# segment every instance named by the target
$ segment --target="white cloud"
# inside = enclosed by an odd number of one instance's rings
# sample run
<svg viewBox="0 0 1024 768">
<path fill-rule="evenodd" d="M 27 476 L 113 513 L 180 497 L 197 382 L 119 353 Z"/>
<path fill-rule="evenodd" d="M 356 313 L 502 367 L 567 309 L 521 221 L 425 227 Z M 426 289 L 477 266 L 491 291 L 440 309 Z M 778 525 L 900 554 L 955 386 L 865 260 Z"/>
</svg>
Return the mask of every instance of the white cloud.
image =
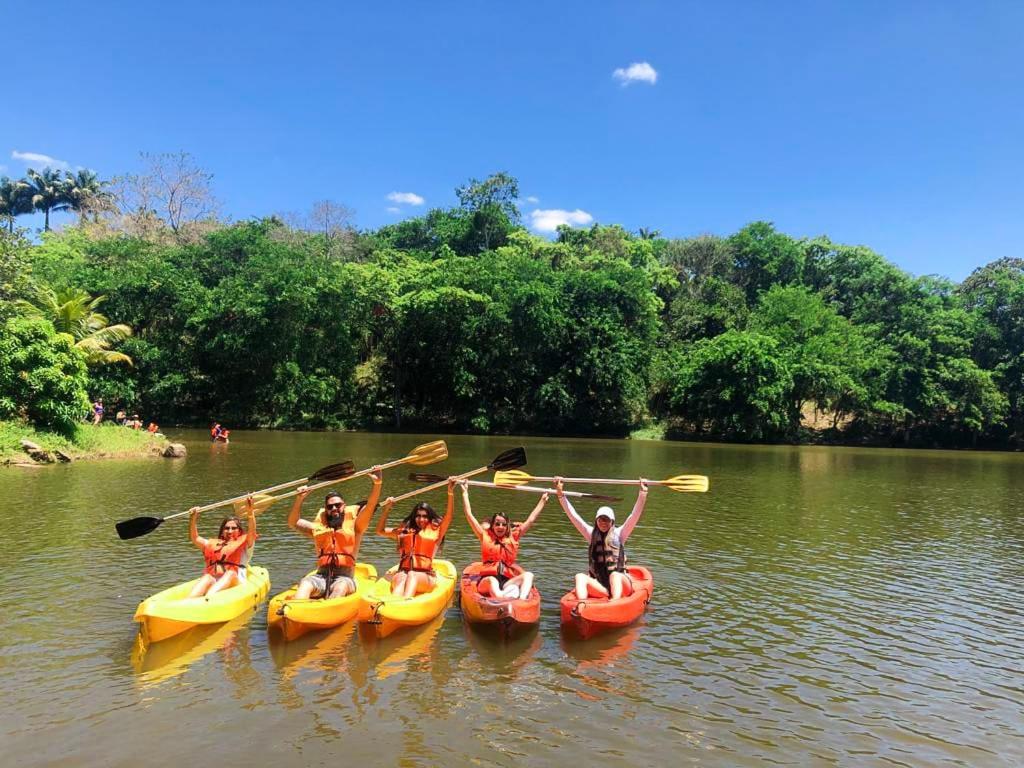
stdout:
<svg viewBox="0 0 1024 768">
<path fill-rule="evenodd" d="M 616 68 L 613 73 L 613 78 L 621 82 L 624 87 L 635 82 L 646 82 L 653 85 L 657 82 L 658 73 L 647 61 L 631 63 L 627 68 Z"/>
<path fill-rule="evenodd" d="M 541 232 L 554 232 L 561 225 L 566 224 L 574 226 L 583 226 L 589 224 L 593 221 L 593 216 L 587 212 L 580 209 L 569 211 L 558 209 L 538 209 L 530 212 L 531 228 Z"/>
<path fill-rule="evenodd" d="M 396 207 L 387 207 L 387 212 L 394 214 L 396 214 L 400 212 L 400 208 Z"/>
<path fill-rule="evenodd" d="M 535 204 L 539 203 L 539 198 L 535 196 L 529 196 L 525 199 L 528 203 Z"/>
<path fill-rule="evenodd" d="M 12 159 L 18 160 L 29 166 L 40 168 L 50 168 L 66 170 L 70 169 L 70 164 L 66 161 L 57 159 L 47 155 L 33 152 L 21 152 L 14 150 L 11 155 Z"/>
<path fill-rule="evenodd" d="M 425 199 L 421 196 L 412 192 L 392 192 L 387 195 L 387 199 L 392 202 L 399 204 L 406 204 L 414 206 L 424 205 Z"/>
</svg>

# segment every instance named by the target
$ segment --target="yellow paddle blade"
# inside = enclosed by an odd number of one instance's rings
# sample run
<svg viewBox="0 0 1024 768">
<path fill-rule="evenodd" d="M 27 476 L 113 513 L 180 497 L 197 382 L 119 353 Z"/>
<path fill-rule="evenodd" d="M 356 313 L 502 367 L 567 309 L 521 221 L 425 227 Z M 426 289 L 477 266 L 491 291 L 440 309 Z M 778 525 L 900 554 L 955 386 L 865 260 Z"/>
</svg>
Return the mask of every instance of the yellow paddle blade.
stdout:
<svg viewBox="0 0 1024 768">
<path fill-rule="evenodd" d="M 517 470 L 510 470 L 508 471 L 499 471 L 494 474 L 493 481 L 495 485 L 506 486 L 518 486 L 532 481 L 535 478 L 527 473 Z"/>
<path fill-rule="evenodd" d="M 678 492 L 694 492 L 703 493 L 708 491 L 709 485 L 709 481 L 708 477 L 701 475 L 681 475 L 656 483 Z"/>
<path fill-rule="evenodd" d="M 446 444 L 442 439 L 418 446 L 411 451 L 408 456 L 406 462 L 407 463 L 419 466 L 433 464 L 444 460 L 448 458 L 448 452 Z"/>
<path fill-rule="evenodd" d="M 278 497 L 267 494 L 256 494 L 253 496 L 255 509 L 257 514 L 261 513 L 274 504 Z M 247 503 L 243 500 L 235 502 L 232 506 L 236 516 L 244 517 L 247 513 Z"/>
</svg>

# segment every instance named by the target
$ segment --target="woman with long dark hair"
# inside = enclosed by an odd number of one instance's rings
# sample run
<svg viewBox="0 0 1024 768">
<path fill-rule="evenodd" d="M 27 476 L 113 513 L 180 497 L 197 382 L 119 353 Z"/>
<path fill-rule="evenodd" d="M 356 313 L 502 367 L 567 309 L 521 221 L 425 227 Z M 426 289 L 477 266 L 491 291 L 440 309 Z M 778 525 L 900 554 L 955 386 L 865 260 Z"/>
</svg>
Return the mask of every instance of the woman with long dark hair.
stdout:
<svg viewBox="0 0 1024 768">
<path fill-rule="evenodd" d="M 499 512 L 493 514 L 488 523 L 482 524 L 473 515 L 469 498 L 469 486 L 465 480 L 459 483 L 462 489 L 464 510 L 468 523 L 481 544 L 481 560 L 483 567 L 477 589 L 480 594 L 497 598 L 527 598 L 533 585 L 533 573 L 525 570 L 516 562 L 521 537 L 532 527 L 550 497 L 544 493 L 526 520 L 521 523 L 512 523 L 507 514 Z"/>
<path fill-rule="evenodd" d="M 419 593 L 430 591 L 436 584 L 436 577 L 433 570 L 433 559 L 438 548 L 441 544 L 452 519 L 454 506 L 454 480 L 449 479 L 446 511 L 443 517 L 434 510 L 431 505 L 423 501 L 417 502 L 403 521 L 396 527 L 386 527 L 387 520 L 394 503 L 393 497 L 384 502 L 377 528 L 377 534 L 396 540 L 400 558 L 397 571 L 392 578 L 391 592 L 402 597 L 412 597 Z"/>
<path fill-rule="evenodd" d="M 194 586 L 189 597 L 210 595 L 238 584 L 245 579 L 244 571 L 257 537 L 254 500 L 251 496 L 246 499 L 247 526 L 243 526 L 241 519 L 237 516 L 225 517 L 222 521 L 216 538 L 203 538 L 198 535 L 197 525 L 199 514 L 198 508 L 191 509 L 189 537 L 194 545 L 202 550 L 206 564 L 203 575 Z"/>
<path fill-rule="evenodd" d="M 646 502 L 648 487 L 645 479 L 641 478 L 637 500 L 630 514 L 621 526 L 615 526 L 615 512 L 611 507 L 603 506 L 597 510 L 593 527 L 582 519 L 565 495 L 561 478 L 555 478 L 556 491 L 560 504 L 572 523 L 588 542 L 589 573 L 577 573 L 575 577 L 575 589 L 578 599 L 583 600 L 588 597 L 608 597 L 615 599 L 632 594 L 633 586 L 626 568 L 625 543 L 642 515 Z"/>
</svg>

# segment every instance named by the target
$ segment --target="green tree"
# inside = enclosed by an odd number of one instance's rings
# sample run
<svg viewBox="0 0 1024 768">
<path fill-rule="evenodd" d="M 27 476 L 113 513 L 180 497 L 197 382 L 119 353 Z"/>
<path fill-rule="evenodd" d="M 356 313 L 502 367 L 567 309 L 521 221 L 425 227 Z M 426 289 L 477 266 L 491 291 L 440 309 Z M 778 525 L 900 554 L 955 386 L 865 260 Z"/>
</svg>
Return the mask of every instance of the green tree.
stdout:
<svg viewBox="0 0 1024 768">
<path fill-rule="evenodd" d="M 760 221 L 748 225 L 729 238 L 729 245 L 733 255 L 733 261 L 739 283 L 744 289 L 751 304 L 755 302 L 759 293 L 776 284 L 788 285 L 802 281 L 804 269 L 804 251 L 794 239 L 776 231 L 771 223 Z"/>
<path fill-rule="evenodd" d="M 518 180 L 504 172 L 498 172 L 481 181 L 474 178 L 464 185 L 455 189 L 461 208 L 471 216 L 475 243 L 479 250 L 486 251 L 503 244 L 507 235 L 520 221 L 520 215 L 516 204 L 519 196 Z"/>
<path fill-rule="evenodd" d="M 876 357 L 877 348 L 868 334 L 840 315 L 817 294 L 802 286 L 777 286 L 762 293 L 759 304 L 750 317 L 747 330 L 775 339 L 779 346 L 778 353 L 794 379 L 788 412 L 795 421 L 789 427 L 794 434 L 800 426 L 801 415 L 806 404 L 813 403 L 815 407 L 833 412 L 833 427 L 848 413 L 863 412 L 872 405 L 880 393 L 872 392 L 882 361 Z"/>
<path fill-rule="evenodd" d="M 32 197 L 29 191 L 29 185 L 23 180 L 13 180 L 3 175 L 0 179 L 0 220 L 6 220 L 8 233 L 13 235 L 15 218 L 20 215 L 31 213 L 33 209 Z"/>
<path fill-rule="evenodd" d="M 781 357 L 778 342 L 760 334 L 738 331 L 728 331 L 716 337 L 699 341 L 685 350 L 667 370 L 670 380 L 670 414 L 684 423 L 697 434 L 736 440 L 760 441 L 791 437 L 793 377 Z"/>
<path fill-rule="evenodd" d="M 73 288 L 56 290 L 47 286 L 40 286 L 32 301 L 22 300 L 17 303 L 24 316 L 45 319 L 52 323 L 58 333 L 68 338 L 84 354 L 88 365 L 104 365 L 121 362 L 132 364 L 131 358 L 120 352 L 112 351 L 110 347 L 130 336 L 133 330 L 125 324 L 109 325 L 108 318 L 96 310 L 105 300 L 105 296 L 91 297 L 87 291 Z"/>
<path fill-rule="evenodd" d="M 44 231 L 50 231 L 49 219 L 51 211 L 59 212 L 69 209 L 71 204 L 67 182 L 56 169 L 46 168 L 41 171 L 30 169 L 26 173 L 28 189 L 32 204 L 35 209 L 44 212 Z"/>
<path fill-rule="evenodd" d="M 23 415 L 37 426 L 70 436 L 89 410 L 85 355 L 63 334 L 57 333 L 49 322 L 40 318 L 13 317 L 7 320 L 0 335 L 0 418 L 11 418 Z"/>
<path fill-rule="evenodd" d="M 95 172 L 86 169 L 82 169 L 73 174 L 68 171 L 65 177 L 67 208 L 77 213 L 81 221 L 90 213 L 96 218 L 101 212 L 112 210 L 114 206 L 114 196 L 106 188 L 110 182 L 100 180 Z"/>
</svg>

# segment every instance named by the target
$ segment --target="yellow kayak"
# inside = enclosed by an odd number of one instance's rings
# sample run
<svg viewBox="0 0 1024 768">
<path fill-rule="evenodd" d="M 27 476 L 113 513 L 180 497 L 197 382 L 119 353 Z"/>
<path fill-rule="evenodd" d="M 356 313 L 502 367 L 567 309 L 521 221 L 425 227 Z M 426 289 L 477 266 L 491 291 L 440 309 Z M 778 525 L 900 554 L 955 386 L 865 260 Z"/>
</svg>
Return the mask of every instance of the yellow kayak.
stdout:
<svg viewBox="0 0 1024 768">
<path fill-rule="evenodd" d="M 435 589 L 409 598 L 401 598 L 391 594 L 391 581 L 386 578 L 379 578 L 361 597 L 358 616 L 359 623 L 371 627 L 377 638 L 386 637 L 400 628 L 425 624 L 442 613 L 452 599 L 458 574 L 454 565 L 450 561 L 434 559 L 433 566 L 436 576 Z M 397 567 L 387 571 L 389 576 L 396 572 Z"/>
<path fill-rule="evenodd" d="M 373 565 L 357 562 L 354 575 L 357 589 L 355 593 L 339 598 L 327 599 L 323 598 L 295 600 L 294 595 L 298 585 L 276 595 L 270 601 L 267 615 L 268 629 L 277 629 L 282 633 L 285 639 L 291 641 L 311 631 L 333 628 L 356 617 L 359 607 L 360 595 L 370 589 L 377 580 L 377 572 Z M 316 574 L 315 570 L 308 575 Z"/>
<path fill-rule="evenodd" d="M 133 619 L 140 624 L 140 635 L 144 644 L 148 645 L 182 633 L 195 626 L 224 623 L 257 606 L 267 596 L 270 586 L 269 574 L 265 568 L 250 565 L 246 570 L 246 579 L 243 583 L 212 595 L 195 598 L 187 597 L 198 579 L 182 583 L 153 595 L 140 603 Z"/>
</svg>

